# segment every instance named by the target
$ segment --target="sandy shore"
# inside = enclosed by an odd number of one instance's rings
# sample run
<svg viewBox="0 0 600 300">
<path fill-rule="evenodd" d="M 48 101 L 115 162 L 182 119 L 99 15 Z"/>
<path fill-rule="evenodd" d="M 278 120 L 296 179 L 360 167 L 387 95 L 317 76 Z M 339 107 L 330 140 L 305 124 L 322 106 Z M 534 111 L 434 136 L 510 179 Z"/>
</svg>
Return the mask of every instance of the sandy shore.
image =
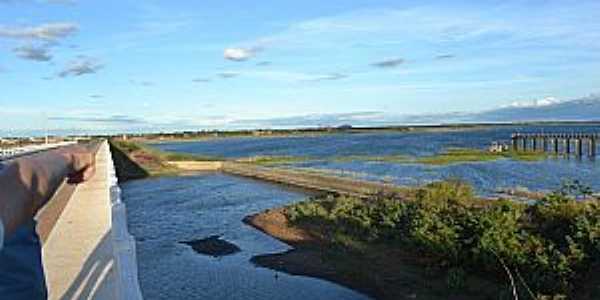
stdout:
<svg viewBox="0 0 600 300">
<path fill-rule="evenodd" d="M 288 221 L 283 209 L 274 209 L 258 214 L 246 217 L 244 222 L 295 248 L 283 253 L 254 256 L 251 261 L 258 266 L 296 275 L 300 275 L 324 279 L 350 288 L 377 299 L 496 299 L 499 292 L 497 284 L 472 276 L 468 279 L 467 288 L 458 292 L 447 289 L 446 274 L 434 268 L 423 268 L 430 259 L 420 255 L 406 252 L 396 247 L 388 245 L 371 245 L 361 253 L 350 251 L 324 241 L 317 236 L 318 228 L 305 229 L 292 226 Z"/>
</svg>

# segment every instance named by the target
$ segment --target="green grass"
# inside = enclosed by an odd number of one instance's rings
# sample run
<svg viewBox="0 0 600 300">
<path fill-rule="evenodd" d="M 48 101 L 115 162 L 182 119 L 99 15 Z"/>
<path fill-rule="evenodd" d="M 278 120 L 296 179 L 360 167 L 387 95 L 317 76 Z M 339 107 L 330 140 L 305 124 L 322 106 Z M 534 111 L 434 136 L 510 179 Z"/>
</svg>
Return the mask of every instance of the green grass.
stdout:
<svg viewBox="0 0 600 300">
<path fill-rule="evenodd" d="M 405 164 L 406 163 L 416 163 L 432 165 L 444 165 L 456 163 L 493 161 L 501 159 L 509 159 L 521 161 L 537 161 L 546 159 L 553 155 L 540 152 L 516 152 L 510 151 L 499 153 L 493 153 L 485 150 L 465 148 L 451 148 L 441 153 L 434 155 L 422 157 L 413 157 L 406 155 L 399 154 L 379 156 L 361 155 L 353 155 L 337 156 L 329 159 L 335 162 L 352 162 L 356 161 Z M 317 158 L 305 156 L 257 156 L 240 159 L 240 161 L 266 166 L 273 166 L 291 164 L 309 161 L 324 161 L 328 158 Z"/>
<path fill-rule="evenodd" d="M 435 155 L 417 158 L 414 162 L 418 163 L 434 165 L 442 165 L 466 162 L 477 162 L 494 161 L 500 159 L 509 159 L 523 161 L 536 161 L 548 158 L 550 155 L 546 153 L 538 152 L 516 152 L 510 151 L 498 153 L 493 153 L 485 150 L 464 148 L 453 148 L 445 151 L 445 152 Z"/>
<path fill-rule="evenodd" d="M 253 157 L 249 157 L 240 159 L 237 161 L 250 163 L 263 166 L 271 166 L 291 164 L 303 162 L 313 160 L 313 159 L 309 157 L 293 156 L 255 156 Z"/>
<path fill-rule="evenodd" d="M 408 156 L 404 155 L 399 155 L 376 156 L 362 155 L 358 155 L 338 156 L 333 159 L 334 161 L 339 162 L 365 161 L 368 162 L 376 162 L 399 163 L 404 163 L 411 162 L 412 158 Z"/>
</svg>

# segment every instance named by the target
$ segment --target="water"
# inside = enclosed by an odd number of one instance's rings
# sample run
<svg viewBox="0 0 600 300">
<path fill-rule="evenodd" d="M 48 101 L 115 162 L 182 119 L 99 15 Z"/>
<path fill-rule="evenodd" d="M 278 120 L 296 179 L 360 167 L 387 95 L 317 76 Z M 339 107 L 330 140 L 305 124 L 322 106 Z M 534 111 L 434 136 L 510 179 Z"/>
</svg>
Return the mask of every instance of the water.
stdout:
<svg viewBox="0 0 600 300">
<path fill-rule="evenodd" d="M 219 174 L 206 174 L 197 176 L 156 178 L 131 182 L 124 185 L 124 200 L 128 206 L 129 230 L 136 237 L 140 282 L 143 294 L 149 299 L 366 299 L 363 295 L 332 283 L 317 279 L 299 276 L 292 276 L 253 266 L 249 261 L 254 255 L 284 252 L 288 246 L 245 225 L 240 221 L 247 215 L 305 199 L 305 195 L 270 184 Z M 600 127 L 546 127 L 504 128 L 444 133 L 402 133 L 346 134 L 310 137 L 250 138 L 223 139 L 199 142 L 161 144 L 156 147 L 171 151 L 236 158 L 260 155 L 286 155 L 315 157 L 320 159 L 298 163 L 294 166 L 344 171 L 345 175 L 352 174 L 372 180 L 391 180 L 402 185 L 416 185 L 447 178 L 460 178 L 472 183 L 480 194 L 491 194 L 499 188 L 525 187 L 531 190 L 549 190 L 557 188 L 563 180 L 578 179 L 600 191 L 600 163 L 573 159 L 554 159 L 536 162 L 524 162 L 507 160 L 434 166 L 410 163 L 367 162 L 362 161 L 340 162 L 332 158 L 347 155 L 362 155 L 379 156 L 399 154 L 417 156 L 432 155 L 450 147 L 486 148 L 491 141 L 507 139 L 512 132 L 600 132 Z M 220 233 L 224 239 L 238 246 L 243 250 L 236 254 L 216 259 L 195 253 L 190 247 L 178 242 L 208 237 Z"/>
<path fill-rule="evenodd" d="M 123 185 L 123 197 L 128 209 L 129 231 L 136 238 L 140 285 L 145 299 L 302 299 L 367 299 L 363 295 L 326 281 L 302 276 L 292 276 L 253 266 L 249 261 L 252 256 L 287 251 L 288 246 L 242 223 L 242 219 L 250 214 L 304 199 L 305 195 L 268 184 L 241 178 L 217 174 L 206 174 L 197 176 L 156 178 L 131 182 Z M 179 242 L 207 237 L 218 233 L 226 240 L 239 246 L 242 251 L 233 255 L 217 258 L 197 254 L 190 247 Z"/>
<path fill-rule="evenodd" d="M 372 180 L 390 181 L 403 185 L 419 185 L 433 181 L 450 178 L 462 179 L 472 184 L 478 193 L 484 195 L 493 195 L 500 189 L 513 188 L 524 188 L 534 191 L 549 191 L 557 189 L 565 180 L 578 180 L 600 192 L 600 163 L 587 160 L 567 159 L 553 159 L 535 162 L 512 161 L 507 159 L 488 162 L 463 163 L 441 166 L 401 163 L 354 161 L 348 162 L 339 162 L 332 158 L 341 156 L 352 155 L 383 156 L 392 155 L 426 156 L 436 154 L 453 147 L 462 147 L 484 149 L 488 147 L 492 141 L 500 141 L 510 139 L 510 135 L 515 132 L 600 132 L 600 126 L 588 126 L 544 126 L 504 127 L 452 132 L 432 132 L 349 134 L 343 134 L 307 137 L 245 138 L 221 139 L 198 142 L 158 144 L 154 145 L 162 150 L 235 158 L 263 155 L 287 155 L 319 158 L 319 160 L 299 163 L 294 166 L 331 170 L 341 170 L 356 176 Z"/>
</svg>

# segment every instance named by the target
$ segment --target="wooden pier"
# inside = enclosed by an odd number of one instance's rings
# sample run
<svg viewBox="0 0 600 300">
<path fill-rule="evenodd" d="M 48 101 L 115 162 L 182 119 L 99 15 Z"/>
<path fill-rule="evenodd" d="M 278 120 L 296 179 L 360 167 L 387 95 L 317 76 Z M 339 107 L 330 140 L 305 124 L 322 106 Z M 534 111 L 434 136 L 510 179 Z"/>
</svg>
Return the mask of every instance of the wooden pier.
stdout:
<svg viewBox="0 0 600 300">
<path fill-rule="evenodd" d="M 589 158 L 595 158 L 597 151 L 597 142 L 600 137 L 600 134 L 590 133 L 516 133 L 511 136 L 513 151 L 549 152 L 557 154 L 564 154 L 569 155 L 573 154 L 578 157 L 583 157 L 585 152 Z"/>
</svg>

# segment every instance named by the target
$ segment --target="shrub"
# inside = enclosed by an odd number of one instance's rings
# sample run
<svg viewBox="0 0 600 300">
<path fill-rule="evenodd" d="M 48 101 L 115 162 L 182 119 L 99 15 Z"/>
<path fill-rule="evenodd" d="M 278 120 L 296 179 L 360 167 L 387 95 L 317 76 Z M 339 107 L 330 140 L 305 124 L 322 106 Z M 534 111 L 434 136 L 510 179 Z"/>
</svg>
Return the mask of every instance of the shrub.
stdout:
<svg viewBox="0 0 600 300">
<path fill-rule="evenodd" d="M 496 274 L 500 278 L 505 278 L 504 265 L 513 272 L 527 274 L 522 283 L 541 295 L 561 295 L 571 293 L 575 284 L 586 275 L 593 263 L 600 262 L 600 203 L 588 201 L 577 201 L 573 191 L 560 190 L 531 205 L 504 200 L 490 201 L 484 204 L 475 198 L 471 187 L 457 180 L 431 183 L 414 191 L 411 199 L 402 199 L 393 195 L 378 195 L 369 200 L 346 197 L 334 197 L 299 203 L 288 208 L 287 217 L 297 224 L 324 224 L 335 242 L 351 247 L 365 242 L 388 243 L 392 241 L 403 241 L 397 245 L 407 246 L 436 259 L 435 263 L 448 268 L 448 287 L 461 287 L 465 270 L 470 269 Z"/>
</svg>

